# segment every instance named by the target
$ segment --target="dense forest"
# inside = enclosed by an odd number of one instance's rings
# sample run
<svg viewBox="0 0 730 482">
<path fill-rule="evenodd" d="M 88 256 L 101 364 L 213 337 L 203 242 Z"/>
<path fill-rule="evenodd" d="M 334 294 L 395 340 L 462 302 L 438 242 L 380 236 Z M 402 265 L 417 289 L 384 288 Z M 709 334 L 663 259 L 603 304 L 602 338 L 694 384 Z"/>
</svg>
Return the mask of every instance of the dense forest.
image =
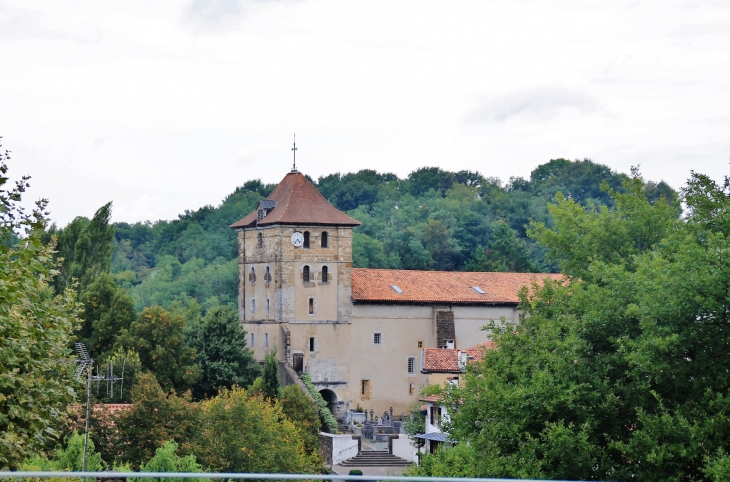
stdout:
<svg viewBox="0 0 730 482">
<path fill-rule="evenodd" d="M 528 179 L 513 177 L 506 182 L 471 171 L 452 172 L 430 167 L 418 169 L 402 180 L 394 174 L 366 170 L 345 174 L 336 173 L 311 181 L 332 204 L 362 223 L 354 232 L 353 262 L 356 267 L 438 270 L 507 271 L 558 271 L 557 265 L 546 260 L 544 250 L 525 235 L 529 221 L 551 223 L 548 205 L 558 193 L 583 205 L 612 206 L 611 190 L 621 192 L 627 175 L 588 160 L 555 159 L 534 169 Z M 115 281 L 129 292 L 137 310 L 158 305 L 168 309 L 205 311 L 220 304 L 235 307 L 237 288 L 236 234 L 228 226 L 252 210 L 259 199 L 265 198 L 276 186 L 251 179 L 226 197 L 219 207 L 207 206 L 181 214 L 177 220 L 114 224 L 111 273 Z M 78 218 L 58 232 L 60 246 L 72 246 L 88 219 Z M 678 195 L 664 182 L 648 182 L 645 190 L 652 203 L 663 196 L 673 201 Z"/>
</svg>

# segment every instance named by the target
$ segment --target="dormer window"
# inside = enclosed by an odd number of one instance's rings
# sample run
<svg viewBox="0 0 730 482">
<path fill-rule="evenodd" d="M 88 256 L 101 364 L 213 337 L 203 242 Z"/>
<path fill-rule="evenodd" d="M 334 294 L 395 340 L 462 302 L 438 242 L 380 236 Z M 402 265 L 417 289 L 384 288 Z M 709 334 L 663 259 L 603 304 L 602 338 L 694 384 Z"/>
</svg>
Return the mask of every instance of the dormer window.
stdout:
<svg viewBox="0 0 730 482">
<path fill-rule="evenodd" d="M 258 206 L 256 210 L 257 216 L 257 222 L 262 221 L 276 206 L 276 201 L 270 200 L 260 200 Z"/>
</svg>

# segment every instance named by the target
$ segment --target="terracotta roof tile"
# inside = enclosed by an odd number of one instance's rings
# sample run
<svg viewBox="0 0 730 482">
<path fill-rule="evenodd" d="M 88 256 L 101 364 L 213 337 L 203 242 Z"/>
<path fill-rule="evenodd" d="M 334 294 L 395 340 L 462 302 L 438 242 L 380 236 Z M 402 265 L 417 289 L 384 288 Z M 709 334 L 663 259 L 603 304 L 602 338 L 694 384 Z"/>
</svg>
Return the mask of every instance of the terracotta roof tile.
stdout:
<svg viewBox="0 0 730 482">
<path fill-rule="evenodd" d="M 354 226 L 362 224 L 340 211 L 329 203 L 319 192 L 304 175 L 299 172 L 290 172 L 265 200 L 276 201 L 276 206 L 260 221 L 256 222 L 257 214 L 256 209 L 237 222 L 232 224 L 230 228 L 242 228 L 257 225 L 290 224 L 306 224 L 321 225 Z"/>
<path fill-rule="evenodd" d="M 558 280 L 562 279 L 564 275 L 554 274 L 483 272 L 454 272 L 352 268 L 352 297 L 355 302 L 407 302 L 467 304 L 515 304 L 519 302 L 518 293 L 522 287 L 530 287 L 533 281 L 539 282 L 547 278 Z M 482 289 L 483 295 L 471 287 Z M 397 292 L 395 285 L 403 292 Z"/>
<path fill-rule="evenodd" d="M 431 395 L 418 399 L 421 401 L 436 403 L 443 401 L 444 397 L 440 395 Z"/>
<path fill-rule="evenodd" d="M 482 360 L 486 350 L 495 349 L 497 345 L 492 341 L 488 341 L 466 349 L 450 349 L 428 348 L 424 349 L 423 358 L 423 367 L 422 372 L 438 372 L 459 373 L 462 371 L 459 363 L 459 352 L 466 352 L 469 356 L 471 361 L 477 362 Z"/>
<path fill-rule="evenodd" d="M 430 372 L 437 371 L 440 372 L 449 372 L 460 373 L 461 371 L 458 361 L 458 350 L 452 349 L 426 348 L 424 350 L 423 365 L 423 372 Z"/>
</svg>

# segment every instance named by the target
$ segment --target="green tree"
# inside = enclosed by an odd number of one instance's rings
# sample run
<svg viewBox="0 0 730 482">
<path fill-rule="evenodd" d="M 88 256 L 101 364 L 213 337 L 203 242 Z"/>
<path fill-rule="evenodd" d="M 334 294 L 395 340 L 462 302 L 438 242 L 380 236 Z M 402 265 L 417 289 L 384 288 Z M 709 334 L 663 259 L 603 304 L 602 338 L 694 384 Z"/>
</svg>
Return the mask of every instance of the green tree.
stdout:
<svg viewBox="0 0 730 482">
<path fill-rule="evenodd" d="M 278 399 L 280 385 L 279 382 L 277 351 L 275 347 L 269 350 L 268 350 L 265 356 L 262 379 L 262 388 L 264 398 L 270 401 L 274 401 Z"/>
<path fill-rule="evenodd" d="M 425 422 L 425 415 L 420 408 L 421 402 L 417 400 L 411 408 L 408 418 L 404 422 L 403 426 L 411 441 L 414 446 L 419 449 L 425 445 L 425 441 L 420 438 L 415 438 L 415 435 L 424 434 L 426 429 Z"/>
<path fill-rule="evenodd" d="M 58 294 L 74 279 L 78 279 L 78 290 L 81 291 L 103 273 L 109 273 L 114 246 L 114 226 L 110 224 L 111 212 L 111 201 L 98 209 L 92 219 L 77 218 L 66 228 L 59 233 L 58 238 L 59 258 L 62 259 L 61 270 L 56 286 Z"/>
<path fill-rule="evenodd" d="M 185 390 L 192 386 L 200 378 L 200 370 L 195 363 L 195 350 L 186 344 L 184 335 L 185 319 L 180 315 L 172 315 L 160 307 L 152 307 L 144 310 L 132 323 L 128 332 L 122 334 L 118 339 L 119 347 L 138 352 L 142 367 L 152 372 L 165 390 L 175 389 L 181 391 Z"/>
<path fill-rule="evenodd" d="M 493 234 L 488 249 L 479 248 L 466 267 L 470 271 L 524 272 L 536 272 L 537 268 L 531 260 L 525 241 L 519 237 L 517 232 L 509 227 L 506 222 L 499 220 L 493 224 Z"/>
<path fill-rule="evenodd" d="M 80 299 L 84 306 L 82 317 L 83 322 L 77 333 L 81 341 L 85 343 L 91 355 L 99 360 L 109 355 L 119 335 L 128 330 L 137 316 L 132 299 L 125 290 L 117 286 L 109 273 L 101 273 L 94 282 L 90 284 L 82 291 Z"/>
<path fill-rule="evenodd" d="M 153 375 L 148 373 L 139 376 L 132 391 L 133 405 L 128 410 L 122 411 L 115 418 L 116 435 L 107 441 L 111 446 L 102 448 L 102 452 L 115 453 L 119 460 L 130 463 L 134 468 L 139 467 L 154 456 L 157 450 L 170 440 L 179 441 L 181 451 L 189 455 L 198 441 L 198 435 L 200 426 L 197 406 L 189 400 L 189 396 L 177 396 L 174 392 L 168 393 L 164 392 Z"/>
<path fill-rule="evenodd" d="M 283 412 L 289 420 L 291 420 L 299 430 L 301 438 L 303 442 L 305 451 L 313 457 L 318 457 L 320 424 L 319 414 L 317 404 L 304 392 L 295 384 L 284 387 L 281 391 L 279 401 Z"/>
<path fill-rule="evenodd" d="M 25 460 L 21 466 L 21 470 L 26 471 L 81 471 L 83 467 L 83 461 L 85 436 L 74 430 L 71 435 L 66 438 L 66 447 L 57 448 L 53 457 L 49 459 L 39 455 L 35 455 Z M 100 453 L 95 452 L 95 446 L 93 440 L 89 440 L 87 451 L 86 471 L 100 471 L 104 469 L 106 465 Z"/>
<path fill-rule="evenodd" d="M 280 404 L 273 404 L 259 396 L 250 397 L 243 389 L 236 387 L 230 390 L 224 389 L 214 398 L 201 402 L 202 412 L 201 434 L 203 441 L 198 447 L 196 454 L 201 462 L 212 470 L 218 472 L 308 473 L 321 470 L 316 460 L 307 454 L 303 440 L 295 424 L 284 415 Z"/>
<path fill-rule="evenodd" d="M 472 460 L 479 476 L 580 479 L 700 480 L 723 477 L 730 436 L 730 376 L 725 369 L 730 360 L 726 347 L 730 326 L 726 321 L 729 301 L 726 289 L 730 284 L 730 262 L 725 255 L 730 233 L 722 221 L 730 210 L 729 182 L 721 186 L 695 173 L 682 193 L 689 212 L 685 219 L 677 219 L 678 206 L 668 199 L 651 200 L 646 193 L 646 183 L 635 173 L 620 192 L 612 191 L 612 208 L 584 208 L 572 200 L 560 199 L 551 209 L 555 226 L 533 225 L 532 232 L 569 276 L 564 283 L 549 283 L 522 293 L 524 316 L 519 326 L 489 324 L 499 349 L 488 352 L 481 363 L 472 365 L 467 371 L 464 388 L 449 392 L 450 402 L 460 404 L 448 428 L 457 441 L 468 444 L 480 455 Z"/>
<path fill-rule="evenodd" d="M 147 462 L 140 467 L 141 471 L 148 472 L 171 472 L 200 473 L 205 472 L 202 466 L 198 464 L 194 455 L 189 455 L 181 456 L 177 455 L 178 445 L 175 441 L 171 440 L 166 442 L 156 450 L 155 455 Z M 157 479 L 140 478 L 139 481 L 157 481 L 161 480 L 173 482 L 186 482 L 190 480 L 200 482 L 210 482 L 210 479 L 204 478 L 187 479 L 171 477 L 173 478 Z"/>
<path fill-rule="evenodd" d="M 479 456 L 474 448 L 467 444 L 459 444 L 453 447 L 447 446 L 443 446 L 437 450 L 435 454 L 420 458 L 421 462 L 406 469 L 404 475 L 410 476 L 445 477 L 453 477 L 472 478 L 479 477 L 478 472 L 474 462 Z"/>
<path fill-rule="evenodd" d="M 246 346 L 246 332 L 242 329 L 235 311 L 227 307 L 218 307 L 210 310 L 203 319 L 187 328 L 186 335 L 189 346 L 196 350 L 196 363 L 200 368 L 201 378 L 194 386 L 193 393 L 196 398 L 202 398 L 206 396 L 215 396 L 220 388 L 230 388 L 234 385 L 245 387 L 249 386 L 261 373 L 259 366 L 254 359 L 251 351 Z"/>
<path fill-rule="evenodd" d="M 78 322 L 78 307 L 73 293 L 67 289 L 55 297 L 49 283 L 55 274 L 52 246 L 44 246 L 42 240 L 46 223 L 44 216 L 47 205 L 45 200 L 39 200 L 31 213 L 25 213 L 18 205 L 28 185 L 29 177 L 25 176 L 12 187 L 5 188 L 9 181 L 7 161 L 10 157 L 7 151 L 0 155 L 0 285 L 0 386 L 0 469 L 16 469 L 24 458 L 39 451 L 50 448 L 60 437 L 60 430 L 69 416 L 69 405 L 76 396 L 71 375 L 74 367 L 64 361 L 72 357 L 69 348 L 71 331 Z"/>
</svg>

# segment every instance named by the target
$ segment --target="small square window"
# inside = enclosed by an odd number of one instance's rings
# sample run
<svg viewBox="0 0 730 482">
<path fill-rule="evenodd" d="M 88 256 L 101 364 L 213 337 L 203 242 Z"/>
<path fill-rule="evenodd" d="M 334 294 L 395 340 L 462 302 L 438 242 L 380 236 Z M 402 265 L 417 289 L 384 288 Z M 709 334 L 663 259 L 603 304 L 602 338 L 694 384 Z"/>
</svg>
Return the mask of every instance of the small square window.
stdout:
<svg viewBox="0 0 730 482">
<path fill-rule="evenodd" d="M 418 348 L 423 348 L 423 341 L 418 341 L 417 344 Z"/>
<path fill-rule="evenodd" d="M 381 333 L 374 333 L 373 338 L 373 343 L 376 344 L 381 344 L 381 338 L 382 340 Z"/>
</svg>

